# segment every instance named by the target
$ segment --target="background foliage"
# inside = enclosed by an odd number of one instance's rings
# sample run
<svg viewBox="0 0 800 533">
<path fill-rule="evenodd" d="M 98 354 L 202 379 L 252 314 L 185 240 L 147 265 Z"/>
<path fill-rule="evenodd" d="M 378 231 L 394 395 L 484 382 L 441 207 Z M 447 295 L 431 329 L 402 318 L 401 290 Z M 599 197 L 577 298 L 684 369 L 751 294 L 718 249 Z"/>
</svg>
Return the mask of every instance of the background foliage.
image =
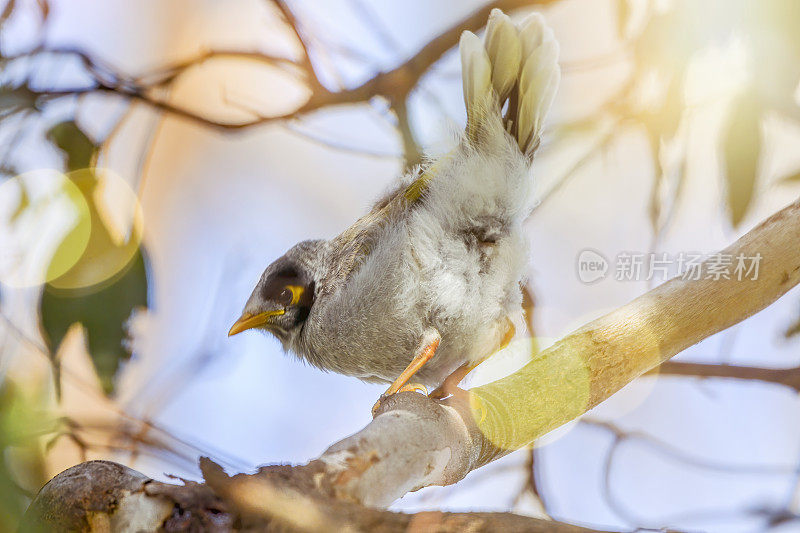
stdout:
<svg viewBox="0 0 800 533">
<path fill-rule="evenodd" d="M 199 452 L 223 455 L 221 463 L 240 469 L 249 465 L 178 436 L 148 416 L 220 352 L 221 332 L 186 303 L 183 312 L 191 316 L 197 355 L 165 362 L 156 377 L 143 378 L 139 393 L 126 399 L 119 391 L 136 337 L 132 324 L 138 315 L 155 316 L 156 276 L 148 258 L 165 238 L 157 232 L 147 234 L 137 207 L 116 202 L 102 191 L 119 180 L 142 201 L 147 171 L 159 147 L 175 140 L 158 134 L 169 120 L 244 143 L 237 132 L 275 126 L 307 141 L 316 150 L 391 162 L 396 171 L 417 163 L 425 150 L 437 151 L 442 131 L 430 124 L 462 123 L 458 73 L 451 50 L 463 28 L 478 29 L 492 6 L 499 6 L 520 16 L 534 6 L 550 17 L 582 24 L 580 1 L 499 1 L 468 6 L 479 11 L 456 18 L 430 5 L 431 32 L 415 50 L 371 2 L 343 2 L 352 16 L 364 30 L 345 37 L 319 23 L 326 15 L 303 2 L 263 1 L 263 43 L 203 46 L 176 59 L 165 50 L 158 65 L 120 67 L 103 48 L 87 49 L 51 37 L 60 15 L 74 9 L 66 2 L 8 0 L 0 16 L 0 155 L 3 240 L 2 277 L 3 344 L 0 401 L 0 529 L 11 528 L 30 497 L 53 472 L 52 451 L 67 439 L 79 450 L 75 460 L 97 454 L 133 460 L 148 453 L 188 471 Z M 572 183 L 624 143 L 631 163 L 644 157 L 652 171 L 639 175 L 645 194 L 618 199 L 618 210 L 641 209 L 651 251 L 659 251 L 678 227 L 680 213 L 697 205 L 697 188 L 689 181 L 698 137 L 712 137 L 718 169 L 702 178 L 718 181 L 726 242 L 760 218 L 776 194 L 784 203 L 796 195 L 800 181 L 800 159 L 775 168 L 776 128 L 793 135 L 800 125 L 797 91 L 800 80 L 800 4 L 794 0 L 608 0 L 591 30 L 613 34 L 611 51 L 569 56 L 570 43 L 583 37 L 557 33 L 565 48 L 565 88 L 540 157 L 547 172 L 534 222 L 555 198 L 567 196 L 569 205 L 592 205 Z M 61 223 L 61 239 L 53 248 L 39 283 L 21 287 L 9 282 L 16 269 L 30 268 L 26 258 L 37 250 L 31 223 L 56 211 L 53 197 L 71 201 L 79 220 Z M 355 217 L 356 204 L 346 199 L 358 186 L 310 171 L 295 184 L 309 202 L 318 195 L 340 206 L 344 219 Z M 607 482 L 616 449 L 638 439 L 690 463 L 660 440 L 620 428 L 606 420 L 587 420 L 582 423 L 613 438 L 606 465 Z M 519 469 L 526 474 L 514 507 L 533 499 L 538 512 L 550 512 L 542 487 L 539 451 L 531 451 Z M 353 108 L 367 108 L 396 143 L 386 148 L 348 135 L 364 126 L 360 117 L 354 126 L 339 118 Z M 790 499 L 744 509 L 768 526 L 797 523 L 798 501 Z M 195 286 L 218 309 L 239 305 L 231 279 L 241 277 L 238 266 L 226 266 L 217 287 Z M 19 175 L 56 166 L 64 179 L 55 195 L 37 195 Z M 93 368 L 67 371 L 63 359 L 74 325 L 82 326 L 80 340 Z M 623 524 L 657 526 L 616 504 L 609 483 L 606 501 Z M 171 211 L 190 210 L 195 200 L 195 188 L 164 199 Z M 81 384 L 88 397 L 70 403 L 62 398 L 64 375 Z M 787 339 L 800 333 L 800 312 L 791 321 L 768 325 Z M 230 163 L 216 169 L 220 211 L 229 186 Z M 536 287 L 548 284 L 534 275 L 527 293 L 536 301 Z M 213 227 L 196 231 L 194 240 L 213 239 Z M 82 401 L 98 407 L 91 415 L 73 408 Z M 587 76 L 612 82 L 595 92 Z M 619 177 L 600 169 L 597 179 L 611 183 Z M 107 172 L 108 161 L 134 161 L 111 169 L 123 178 Z M 286 153 L 285 159 L 313 160 L 307 153 Z M 200 263 L 172 267 L 189 275 Z M 703 71 L 730 61 L 735 68 Z M 185 340 L 172 345 L 175 352 L 187 350 Z M 709 107 L 720 111 L 712 121 L 705 112 Z M 235 92 L 262 83 L 264 90 Z M 266 228 L 280 239 L 283 227 Z M 394 176 L 389 171 L 379 178 L 385 184 Z M 254 271 L 266 264 L 259 254 Z M 44 360 L 48 372 L 34 372 Z M 555 225 L 551 234 L 568 233 Z"/>
</svg>

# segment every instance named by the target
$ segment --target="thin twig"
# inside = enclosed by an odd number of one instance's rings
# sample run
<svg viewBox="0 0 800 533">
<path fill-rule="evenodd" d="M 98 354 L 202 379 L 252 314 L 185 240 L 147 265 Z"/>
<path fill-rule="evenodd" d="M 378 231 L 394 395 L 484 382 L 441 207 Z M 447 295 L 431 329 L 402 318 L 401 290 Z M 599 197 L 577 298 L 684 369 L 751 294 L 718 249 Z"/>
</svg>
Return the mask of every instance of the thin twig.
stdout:
<svg viewBox="0 0 800 533">
<path fill-rule="evenodd" d="M 776 384 L 786 386 L 800 393 L 800 367 L 787 368 L 783 369 L 746 366 L 739 366 L 723 364 L 708 364 L 672 361 L 667 361 L 652 372 L 662 375 L 686 376 L 702 378 L 723 378 L 741 380 L 750 380 Z"/>
</svg>

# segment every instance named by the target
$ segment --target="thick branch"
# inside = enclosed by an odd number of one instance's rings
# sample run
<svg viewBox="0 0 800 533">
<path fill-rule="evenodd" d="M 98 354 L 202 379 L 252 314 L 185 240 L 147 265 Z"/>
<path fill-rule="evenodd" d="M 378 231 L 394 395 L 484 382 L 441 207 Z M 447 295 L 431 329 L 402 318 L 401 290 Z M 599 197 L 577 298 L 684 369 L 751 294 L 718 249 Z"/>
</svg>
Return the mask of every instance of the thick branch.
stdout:
<svg viewBox="0 0 800 533">
<path fill-rule="evenodd" d="M 385 400 L 375 419 L 362 430 L 332 446 L 319 458 L 303 466 L 266 466 L 258 474 L 228 477 L 208 459 L 201 462 L 203 473 L 214 494 L 237 502 L 236 512 L 248 517 L 252 513 L 274 513 L 286 520 L 292 501 L 285 498 L 285 490 L 275 491 L 275 480 L 288 485 L 304 497 L 382 507 L 412 490 L 431 485 L 447 485 L 459 481 L 472 470 L 529 443 L 549 431 L 587 411 L 631 381 L 690 346 L 760 311 L 800 282 L 800 200 L 772 216 L 721 253 L 762 257 L 758 279 L 705 279 L 709 262 L 702 264 L 700 280 L 673 279 L 611 313 L 577 330 L 538 355 L 536 359 L 510 376 L 443 401 L 435 401 L 417 393 L 400 393 Z M 760 369 L 737 370 L 676 363 L 666 366 L 670 371 L 731 377 L 748 376 L 796 387 L 795 372 Z M 52 495 L 69 496 L 66 491 L 54 491 L 64 474 L 59 475 L 42 492 L 31 507 L 37 515 L 55 517 L 61 508 Z M 322 514 L 324 524 L 341 524 L 332 517 Z M 101 491 L 112 486 L 101 480 L 94 484 Z M 548 522 L 549 531 L 560 530 Z M 74 468 L 88 468 L 86 463 Z"/>
<path fill-rule="evenodd" d="M 205 463 L 206 484 L 187 482 L 182 486 L 157 482 L 119 464 L 103 461 L 93 461 L 78 465 L 58 475 L 44 487 L 27 512 L 20 527 L 20 532 L 83 531 L 292 531 L 315 532 L 340 531 L 382 531 L 386 532 L 435 531 L 443 533 L 467 531 L 528 531 L 532 533 L 600 533 L 582 527 L 506 513 L 457 513 L 425 512 L 410 514 L 381 511 L 320 496 L 286 474 L 291 472 L 289 466 L 274 470 L 271 477 L 235 476 L 231 479 L 218 467 Z"/>
<path fill-rule="evenodd" d="M 437 403 L 411 393 L 396 396 L 368 426 L 355 435 L 336 444 L 307 467 L 321 468 L 320 486 L 336 495 L 378 506 L 387 505 L 409 491 L 425 486 L 451 484 L 463 478 L 468 472 L 526 444 L 587 411 L 631 381 L 690 346 L 762 310 L 800 282 L 800 201 L 778 212 L 721 253 L 728 255 L 762 256 L 758 279 L 707 279 L 708 263 L 703 263 L 700 280 L 673 279 L 559 341 L 518 372 L 490 384 L 470 390 L 471 394 Z"/>
</svg>

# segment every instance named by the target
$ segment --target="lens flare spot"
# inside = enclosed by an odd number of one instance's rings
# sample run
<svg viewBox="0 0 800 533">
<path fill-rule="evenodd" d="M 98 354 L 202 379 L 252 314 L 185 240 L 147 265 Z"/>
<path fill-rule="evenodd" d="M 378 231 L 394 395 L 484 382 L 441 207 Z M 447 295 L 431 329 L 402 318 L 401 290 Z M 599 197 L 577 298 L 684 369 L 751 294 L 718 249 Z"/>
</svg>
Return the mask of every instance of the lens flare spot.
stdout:
<svg viewBox="0 0 800 533">
<path fill-rule="evenodd" d="M 578 419 L 575 419 L 547 433 L 536 440 L 533 444 L 533 448 L 541 448 L 552 444 L 561 439 L 571 432 L 574 428 L 578 426 Z"/>
<path fill-rule="evenodd" d="M 596 414 L 604 419 L 614 420 L 620 418 L 633 412 L 638 408 L 649 398 L 656 388 L 658 381 L 658 367 L 657 367 L 644 376 L 638 378 L 631 382 L 598 406 L 596 410 Z"/>
<path fill-rule="evenodd" d="M 0 216 L 5 222 L 0 230 L 0 281 L 9 286 L 19 288 L 41 285 L 61 276 L 76 265 L 86 250 L 90 238 L 92 222 L 88 203 L 78 186 L 60 172 L 49 169 L 41 169 L 16 176 L 0 184 Z"/>
<path fill-rule="evenodd" d="M 102 286 L 124 272 L 138 251 L 143 233 L 143 219 L 141 206 L 136 194 L 124 179 L 112 171 L 105 169 L 92 168 L 78 170 L 67 175 L 70 181 L 77 185 L 89 208 L 89 214 L 91 218 L 91 232 L 85 251 L 77 262 L 69 269 L 50 281 L 51 287 L 64 290 L 89 288 Z"/>
<path fill-rule="evenodd" d="M 517 449 L 531 444 L 537 439 L 579 416 L 589 407 L 591 396 L 591 372 L 582 352 L 564 347 L 557 343 L 548 349 L 530 356 L 532 343 L 528 338 L 527 351 L 522 343 L 515 343 L 530 361 L 512 374 L 491 383 L 470 390 L 471 405 L 476 424 L 486 438 L 498 449 Z"/>
<path fill-rule="evenodd" d="M 475 422 L 485 437 L 497 449 L 517 449 L 528 445 L 546 435 L 545 443 L 561 437 L 562 433 L 547 434 L 569 423 L 619 390 L 643 372 L 656 366 L 663 360 L 658 339 L 645 313 L 632 312 L 628 310 L 610 312 L 567 335 L 548 348 L 536 353 L 531 361 L 512 374 L 486 385 L 470 389 L 471 404 Z M 644 394 L 631 404 L 635 407 L 648 395 Z"/>
</svg>

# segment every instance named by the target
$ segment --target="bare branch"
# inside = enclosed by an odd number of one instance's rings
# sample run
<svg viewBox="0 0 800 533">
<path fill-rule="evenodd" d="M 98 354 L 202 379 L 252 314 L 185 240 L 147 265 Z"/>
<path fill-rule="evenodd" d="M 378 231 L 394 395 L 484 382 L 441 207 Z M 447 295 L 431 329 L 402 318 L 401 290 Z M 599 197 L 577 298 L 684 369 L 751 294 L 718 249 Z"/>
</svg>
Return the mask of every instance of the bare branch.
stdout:
<svg viewBox="0 0 800 533">
<path fill-rule="evenodd" d="M 664 375 L 687 376 L 703 378 L 724 378 L 740 380 L 752 380 L 781 385 L 788 387 L 800 393 L 800 367 L 788 368 L 769 368 L 720 364 L 709 364 L 669 361 L 662 364 L 654 373 Z"/>
<path fill-rule="evenodd" d="M 403 142 L 404 165 L 406 171 L 421 163 L 423 156 L 422 151 L 414 135 L 408 114 L 407 104 L 407 100 L 403 99 L 395 103 L 392 108 L 397 118 L 399 131 Z"/>
<path fill-rule="evenodd" d="M 65 50 L 65 53 L 73 53 L 83 60 L 89 71 L 96 73 L 94 86 L 47 90 L 35 90 L 37 94 L 46 99 L 97 93 L 107 93 L 142 102 L 160 111 L 195 122 L 201 125 L 226 130 L 241 130 L 268 123 L 300 117 L 326 107 L 367 102 L 376 97 L 384 97 L 396 106 L 399 102 L 404 101 L 430 67 L 457 44 L 461 33 L 465 30 L 477 30 L 484 25 L 490 11 L 495 8 L 511 11 L 522 7 L 538 5 L 542 6 L 554 3 L 559 0 L 495 0 L 455 24 L 430 41 L 409 59 L 394 69 L 379 73 L 356 87 L 332 92 L 320 83 L 310 59 L 307 45 L 298 26 L 298 22 L 286 3 L 281 0 L 269 0 L 276 5 L 297 36 L 304 50 L 304 58 L 299 65 L 301 71 L 306 73 L 311 92 L 309 99 L 299 107 L 285 113 L 234 123 L 217 121 L 176 104 L 162 100 L 150 93 L 153 86 L 136 84 L 134 80 L 119 73 L 114 74 L 114 80 L 100 74 L 103 65 L 80 50 Z M 190 66 L 217 56 L 215 52 L 208 52 L 192 60 L 157 73 L 159 80 L 172 79 Z M 221 53 L 230 56 L 245 57 L 285 65 L 295 65 L 290 61 L 258 53 L 229 51 Z M 59 50 L 45 50 L 40 49 L 31 53 L 59 53 Z"/>
</svg>

